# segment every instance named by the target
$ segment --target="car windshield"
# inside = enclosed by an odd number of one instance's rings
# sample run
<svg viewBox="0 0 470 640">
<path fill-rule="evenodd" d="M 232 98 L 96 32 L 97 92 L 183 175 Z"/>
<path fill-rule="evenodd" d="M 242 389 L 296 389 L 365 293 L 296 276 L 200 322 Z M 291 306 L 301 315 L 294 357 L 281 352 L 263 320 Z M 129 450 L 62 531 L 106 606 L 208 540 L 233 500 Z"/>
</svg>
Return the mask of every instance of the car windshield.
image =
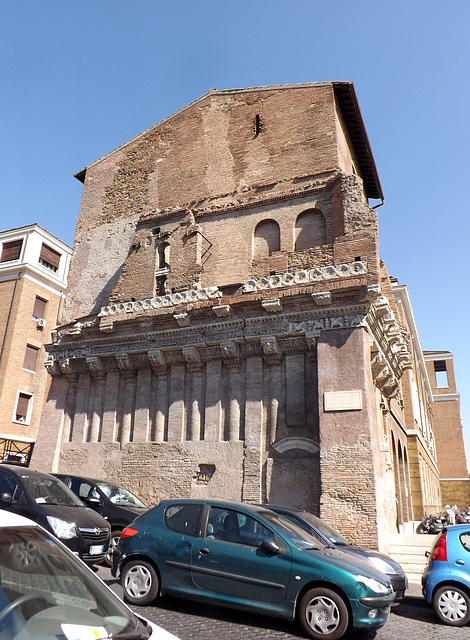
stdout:
<svg viewBox="0 0 470 640">
<path fill-rule="evenodd" d="M 287 538 L 299 549 L 312 549 L 319 550 L 325 548 L 325 545 L 309 534 L 299 526 L 288 520 L 281 515 L 274 512 L 265 511 L 261 514 L 263 518 L 271 523 L 283 536 Z"/>
<path fill-rule="evenodd" d="M 306 512 L 301 512 L 300 516 L 311 523 L 325 535 L 331 543 L 342 546 L 350 546 L 351 544 L 345 537 L 332 527 L 322 520 L 310 513 Z"/>
<path fill-rule="evenodd" d="M 99 488 L 113 504 L 132 507 L 143 508 L 147 508 L 145 504 L 138 498 L 128 490 L 119 486 L 100 481 L 96 483 Z"/>
<path fill-rule="evenodd" d="M 52 476 L 24 473 L 22 477 L 23 482 L 30 492 L 32 496 L 38 504 L 42 503 L 63 505 L 70 506 L 84 506 L 83 502 L 64 484 L 59 480 Z"/>
<path fill-rule="evenodd" d="M 132 640 L 144 640 L 150 637 L 145 625 L 116 597 L 108 591 L 98 579 L 54 538 L 38 527 L 0 528 L 0 640 L 70 640 L 90 638 L 98 639 L 109 638 Z"/>
</svg>

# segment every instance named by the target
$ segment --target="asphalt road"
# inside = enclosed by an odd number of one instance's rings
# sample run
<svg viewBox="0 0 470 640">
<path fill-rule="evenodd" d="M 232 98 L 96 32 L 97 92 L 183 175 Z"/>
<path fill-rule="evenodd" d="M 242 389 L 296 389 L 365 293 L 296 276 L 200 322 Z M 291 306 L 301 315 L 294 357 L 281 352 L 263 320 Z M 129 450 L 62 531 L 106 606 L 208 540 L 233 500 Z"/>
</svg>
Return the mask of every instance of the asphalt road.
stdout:
<svg viewBox="0 0 470 640">
<path fill-rule="evenodd" d="M 157 599 L 155 606 L 143 607 L 133 607 L 134 610 L 175 635 L 182 640 L 248 640 L 297 640 L 305 637 L 295 622 L 271 618 L 259 615 L 168 597 Z M 421 598 L 419 585 L 411 585 L 404 601 L 397 607 L 393 607 L 389 622 L 377 632 L 357 631 L 344 636 L 346 640 L 431 640 L 444 637 L 448 640 L 470 638 L 470 626 L 463 628 L 453 628 L 438 622 L 432 608 Z M 115 582 L 110 574 L 110 570 L 100 567 L 97 574 L 107 583 Z"/>
</svg>

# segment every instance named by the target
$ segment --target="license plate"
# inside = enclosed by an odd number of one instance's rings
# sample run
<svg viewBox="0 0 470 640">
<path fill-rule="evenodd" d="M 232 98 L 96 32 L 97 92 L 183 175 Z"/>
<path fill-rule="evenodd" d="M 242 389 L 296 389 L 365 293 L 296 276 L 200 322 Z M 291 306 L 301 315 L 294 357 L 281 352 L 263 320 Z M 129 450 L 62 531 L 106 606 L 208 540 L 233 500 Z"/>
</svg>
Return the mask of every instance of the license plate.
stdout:
<svg viewBox="0 0 470 640">
<path fill-rule="evenodd" d="M 103 553 L 104 547 L 103 545 L 93 545 L 92 547 L 91 545 L 89 551 L 90 555 L 97 555 Z"/>
</svg>

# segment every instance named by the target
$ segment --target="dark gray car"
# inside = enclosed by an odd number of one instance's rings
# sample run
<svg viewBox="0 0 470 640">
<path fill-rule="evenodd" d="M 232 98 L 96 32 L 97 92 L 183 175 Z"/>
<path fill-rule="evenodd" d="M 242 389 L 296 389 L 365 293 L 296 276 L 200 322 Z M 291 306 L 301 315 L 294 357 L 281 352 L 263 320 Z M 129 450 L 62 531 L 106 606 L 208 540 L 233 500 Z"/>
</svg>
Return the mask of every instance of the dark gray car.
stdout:
<svg viewBox="0 0 470 640">
<path fill-rule="evenodd" d="M 309 512 L 288 507 L 272 505 L 262 505 L 280 514 L 296 524 L 322 542 L 332 547 L 338 548 L 345 552 L 368 562 L 388 577 L 396 594 L 395 605 L 404 598 L 405 592 L 408 587 L 408 580 L 402 566 L 390 557 L 380 552 L 350 543 L 344 536 L 324 521 Z"/>
<path fill-rule="evenodd" d="M 88 508 L 76 495 L 55 476 L 19 466 L 0 464 L 0 509 L 26 517 L 36 522 L 58 538 L 72 551 L 88 564 L 101 564 L 105 559 L 110 539 L 110 527 L 107 521 L 92 509 Z"/>
</svg>

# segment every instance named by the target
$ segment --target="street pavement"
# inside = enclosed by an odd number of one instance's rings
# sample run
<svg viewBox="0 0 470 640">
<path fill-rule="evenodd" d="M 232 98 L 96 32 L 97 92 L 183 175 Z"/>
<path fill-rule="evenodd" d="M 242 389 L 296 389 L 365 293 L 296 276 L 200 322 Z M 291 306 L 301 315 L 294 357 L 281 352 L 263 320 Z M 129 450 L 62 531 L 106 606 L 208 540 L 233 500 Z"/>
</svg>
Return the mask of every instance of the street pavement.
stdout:
<svg viewBox="0 0 470 640">
<path fill-rule="evenodd" d="M 273 618 L 175 598 L 164 597 L 157 600 L 154 606 L 144 607 L 131 607 L 138 613 L 172 633 L 182 640 L 250 640 L 298 640 L 306 637 L 295 622 Z M 441 624 L 435 616 L 432 607 L 424 601 L 419 584 L 411 584 L 405 599 L 399 606 L 393 607 L 389 621 L 384 627 L 376 632 L 358 631 L 347 634 L 344 640 L 433 640 L 445 636 L 446 640 L 470 638 L 470 627 L 456 628 Z M 96 573 L 109 585 L 114 582 L 109 569 L 100 567 Z"/>
</svg>

